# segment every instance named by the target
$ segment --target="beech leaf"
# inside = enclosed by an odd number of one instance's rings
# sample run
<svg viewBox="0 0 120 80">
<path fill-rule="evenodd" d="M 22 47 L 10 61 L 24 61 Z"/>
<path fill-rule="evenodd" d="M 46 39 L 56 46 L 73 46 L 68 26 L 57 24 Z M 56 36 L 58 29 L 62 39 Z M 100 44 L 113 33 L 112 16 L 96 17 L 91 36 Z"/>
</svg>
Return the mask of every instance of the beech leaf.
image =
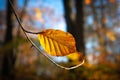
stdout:
<svg viewBox="0 0 120 80">
<path fill-rule="evenodd" d="M 38 33 L 38 38 L 43 49 L 49 54 L 53 56 L 65 56 L 74 52 L 76 52 L 75 39 L 74 38 L 70 33 L 59 30 L 49 29 L 47 30 L 42 31 L 39 35 Z"/>
</svg>

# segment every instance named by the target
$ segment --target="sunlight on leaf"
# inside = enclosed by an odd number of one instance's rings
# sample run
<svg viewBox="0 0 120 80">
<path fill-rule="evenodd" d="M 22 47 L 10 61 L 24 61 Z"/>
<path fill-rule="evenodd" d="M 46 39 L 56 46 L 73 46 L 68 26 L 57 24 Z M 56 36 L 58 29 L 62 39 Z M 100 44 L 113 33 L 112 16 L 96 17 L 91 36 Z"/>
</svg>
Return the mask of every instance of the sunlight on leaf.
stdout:
<svg viewBox="0 0 120 80">
<path fill-rule="evenodd" d="M 38 34 L 38 38 L 39 40 L 41 45 L 45 51 L 49 54 L 53 56 L 65 56 L 72 53 L 76 52 L 75 41 L 74 37 L 70 34 L 70 33 L 59 30 L 50 29 L 42 31 L 42 33 Z"/>
<path fill-rule="evenodd" d="M 67 57 L 71 60 L 74 61 L 78 61 L 80 57 L 80 54 L 82 53 L 76 52 L 71 54 L 70 53 Z"/>
</svg>

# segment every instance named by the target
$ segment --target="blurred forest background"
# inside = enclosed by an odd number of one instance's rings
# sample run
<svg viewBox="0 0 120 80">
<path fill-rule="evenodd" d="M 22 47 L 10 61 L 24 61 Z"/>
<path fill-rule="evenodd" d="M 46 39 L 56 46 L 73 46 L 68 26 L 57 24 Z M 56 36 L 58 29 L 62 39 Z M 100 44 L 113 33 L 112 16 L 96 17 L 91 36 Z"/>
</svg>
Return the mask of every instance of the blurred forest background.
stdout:
<svg viewBox="0 0 120 80">
<path fill-rule="evenodd" d="M 31 45 L 26 38 L 17 21 L 11 9 L 10 5 L 7 0 L 0 0 L 0 80 L 56 80 L 119 80 L 120 72 L 120 0 L 11 0 L 18 15 L 25 29 L 36 32 L 41 31 L 47 29 L 58 29 L 70 32 L 75 37 L 77 50 L 84 54 L 85 58 L 86 56 L 86 61 L 84 65 L 73 70 L 69 70 L 69 71 L 62 69 L 58 67 L 52 63 L 42 55 L 33 47 L 31 49 Z M 81 59 L 80 55 L 75 55 L 71 57 L 63 56 L 65 57 L 53 57 L 54 60 L 58 63 L 65 66 L 66 65 L 76 65 Z M 30 35 L 28 34 L 30 38 L 34 41 L 36 45 L 39 45 L 38 39 L 36 35 Z"/>
</svg>

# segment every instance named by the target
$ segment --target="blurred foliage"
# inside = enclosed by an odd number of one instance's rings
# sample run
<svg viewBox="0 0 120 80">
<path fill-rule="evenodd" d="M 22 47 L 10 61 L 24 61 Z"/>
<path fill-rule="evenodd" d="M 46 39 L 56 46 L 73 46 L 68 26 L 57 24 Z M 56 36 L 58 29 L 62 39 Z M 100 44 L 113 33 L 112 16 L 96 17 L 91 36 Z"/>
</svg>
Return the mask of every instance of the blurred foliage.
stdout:
<svg viewBox="0 0 120 80">
<path fill-rule="evenodd" d="M 41 54 L 34 50 L 36 49 L 32 48 L 34 49 L 30 49 L 30 45 L 31 46 L 29 43 L 25 43 L 20 45 L 22 46 L 19 51 L 20 52 L 16 61 L 17 65 L 16 63 L 15 74 L 16 72 L 15 79 L 18 80 L 37 80 L 41 79 L 48 80 L 113 80 L 113 79 L 117 80 L 119 79 L 120 69 L 119 70 L 120 63 L 119 65 L 120 59 L 120 55 L 114 55 L 115 61 L 116 61 L 115 63 L 110 61 L 110 60 L 105 59 L 104 60 L 102 54 L 99 58 L 101 59 L 102 57 L 102 61 L 98 64 L 89 64 L 87 60 L 86 61 L 84 65 L 75 69 L 71 70 L 65 70 L 60 68 L 56 66 L 47 59 Z M 76 61 L 72 61 L 68 63 L 58 63 L 65 66 L 77 65 L 75 64 L 79 62 Z M 107 57 L 109 55 L 104 55 L 104 57 Z M 19 55 L 23 54 L 22 55 L 22 56 Z M 24 62 L 21 62 L 22 61 Z"/>
<path fill-rule="evenodd" d="M 19 44 L 24 43 L 28 42 L 27 41 L 21 37 L 17 37 L 19 38 L 16 38 L 16 40 L 11 41 L 3 46 L 0 46 L 0 53 L 2 53 L 7 50 L 9 50 L 15 48 L 19 46 Z"/>
<path fill-rule="evenodd" d="M 114 80 L 112 79 L 118 80 L 119 78 L 120 71 L 119 66 L 120 66 L 119 63 L 115 64 L 116 63 L 104 62 L 99 64 L 93 65 L 86 62 L 82 67 L 76 68 L 77 69 L 66 71 L 68 70 L 61 69 L 57 67 L 40 55 L 39 57 L 41 56 L 42 58 L 40 62 L 38 61 L 41 59 L 37 60 L 31 64 L 30 64 L 26 66 L 21 65 L 21 66 L 16 67 L 16 73 L 19 73 L 17 74 L 16 75 L 16 79 L 23 79 L 21 80 L 26 79 L 24 80 L 28 79 L 37 80 L 41 79 L 48 80 L 85 80 L 83 79 L 88 80 L 92 80 L 90 79 L 95 80 L 93 79 L 98 80 Z M 66 65 L 69 65 L 74 64 L 71 62 Z M 119 56 L 120 58 L 120 55 Z"/>
</svg>

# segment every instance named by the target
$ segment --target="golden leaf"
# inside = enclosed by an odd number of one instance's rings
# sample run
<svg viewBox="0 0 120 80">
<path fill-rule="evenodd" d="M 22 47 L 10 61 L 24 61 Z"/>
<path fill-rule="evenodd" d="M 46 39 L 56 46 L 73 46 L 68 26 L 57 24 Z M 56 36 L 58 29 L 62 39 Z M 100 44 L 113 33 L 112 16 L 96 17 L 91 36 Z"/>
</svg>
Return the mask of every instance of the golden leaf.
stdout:
<svg viewBox="0 0 120 80">
<path fill-rule="evenodd" d="M 40 34 L 38 34 L 38 38 L 40 42 L 41 45 L 45 51 L 49 54 L 53 56 L 65 56 L 71 53 L 76 52 L 75 41 L 74 37 L 70 34 L 70 33 L 59 30 L 49 29 L 47 30 L 42 31 L 42 33 Z"/>
</svg>

